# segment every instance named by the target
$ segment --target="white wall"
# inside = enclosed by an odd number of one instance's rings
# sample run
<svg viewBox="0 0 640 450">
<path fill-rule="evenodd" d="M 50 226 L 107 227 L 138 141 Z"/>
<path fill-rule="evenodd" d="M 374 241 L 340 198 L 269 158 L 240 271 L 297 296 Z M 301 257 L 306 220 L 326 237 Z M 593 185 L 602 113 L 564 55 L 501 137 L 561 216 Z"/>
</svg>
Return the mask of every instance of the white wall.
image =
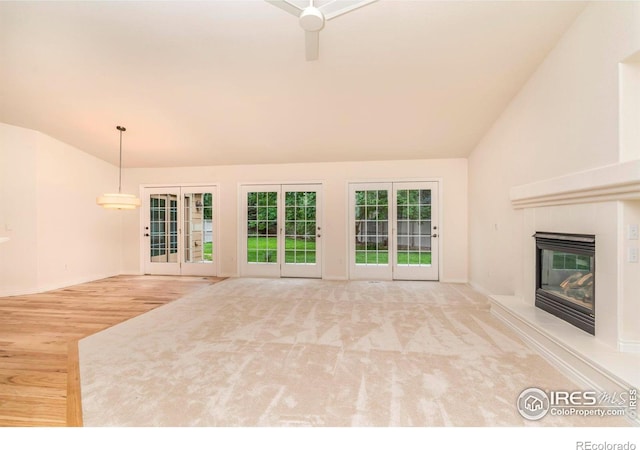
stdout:
<svg viewBox="0 0 640 450">
<path fill-rule="evenodd" d="M 38 132 L 0 123 L 1 191 L 0 236 L 7 235 L 12 239 L 0 247 L 0 296 L 42 291 L 119 274 L 121 265 L 121 212 L 106 211 L 96 205 L 95 198 L 103 192 L 117 189 L 117 168 L 88 154 Z"/>
<path fill-rule="evenodd" d="M 630 224 L 640 225 L 640 201 L 630 201 L 628 202 L 623 202 L 623 218 L 620 233 L 622 251 L 620 255 L 620 265 L 622 268 L 621 279 L 623 300 L 621 311 L 619 312 L 620 322 L 620 338 L 621 348 L 640 352 L 640 328 L 637 323 L 640 317 L 640 263 L 631 263 L 628 259 L 628 252 L 630 248 L 637 248 L 640 252 L 640 240 L 632 240 L 628 239 L 628 228 Z"/>
<path fill-rule="evenodd" d="M 639 4 L 632 2 L 598 2 L 588 6 L 516 97 L 469 157 L 470 251 L 470 276 L 473 283 L 489 292 L 497 294 L 513 294 L 517 289 L 520 277 L 522 248 L 514 248 L 511 242 L 520 242 L 521 213 L 513 210 L 509 200 L 509 189 L 514 186 L 618 162 L 618 64 L 640 48 L 640 25 Z"/>
<path fill-rule="evenodd" d="M 0 123 L 0 236 L 9 237 L 10 241 L 0 244 L 0 296 L 30 291 L 34 290 L 37 285 L 37 193 L 36 173 L 38 137 L 37 133 L 6 125 Z"/>
<path fill-rule="evenodd" d="M 620 118 L 620 161 L 626 161 L 640 159 L 640 116 L 640 50 L 620 64 L 620 96 L 619 114 Z"/>
<path fill-rule="evenodd" d="M 323 236 L 324 244 L 324 279 L 346 279 L 348 275 L 348 263 L 347 190 L 348 182 L 373 181 L 441 179 L 443 219 L 441 223 L 442 281 L 467 281 L 467 161 L 463 159 L 438 160 L 365 162 L 226 166 L 155 169 L 127 169 L 122 176 L 127 192 L 135 192 L 139 185 L 149 184 L 216 183 L 220 189 L 220 249 L 222 257 L 219 272 L 220 276 L 237 276 L 238 228 L 238 186 L 242 183 L 318 182 L 323 184 L 324 218 Z M 139 217 L 126 216 L 124 226 L 124 244 L 125 252 L 123 269 L 125 273 L 141 273 L 140 240 L 143 232 Z"/>
<path fill-rule="evenodd" d="M 533 302 L 533 231 L 559 231 L 596 234 L 599 264 L 597 264 L 596 325 L 598 338 L 614 345 L 623 333 L 617 319 L 626 303 L 621 300 L 619 244 L 621 205 L 615 202 L 516 210 L 512 207 L 509 196 L 511 187 L 616 163 L 620 159 L 619 136 L 619 64 L 640 49 L 640 4 L 636 2 L 598 2 L 589 4 L 472 153 L 469 158 L 470 278 L 473 285 L 489 293 L 519 296 Z"/>
</svg>

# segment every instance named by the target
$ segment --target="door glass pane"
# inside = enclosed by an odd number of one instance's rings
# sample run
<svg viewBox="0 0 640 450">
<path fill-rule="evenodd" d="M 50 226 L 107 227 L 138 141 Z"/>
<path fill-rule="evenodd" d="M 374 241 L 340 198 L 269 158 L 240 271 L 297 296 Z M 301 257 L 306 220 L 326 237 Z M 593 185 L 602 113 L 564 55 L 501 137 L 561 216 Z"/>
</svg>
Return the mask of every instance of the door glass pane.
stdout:
<svg viewBox="0 0 640 450">
<path fill-rule="evenodd" d="M 431 265 L 431 190 L 426 189 L 397 190 L 397 265 Z"/>
<path fill-rule="evenodd" d="M 169 194 L 157 194 L 150 197 L 150 256 L 151 262 L 177 262 L 177 245 L 178 241 L 177 212 L 177 196 Z"/>
<path fill-rule="evenodd" d="M 183 198 L 184 216 L 183 232 L 184 240 L 184 261 L 190 263 L 213 263 L 213 197 L 211 193 L 186 193 Z"/>
<path fill-rule="evenodd" d="M 387 190 L 359 190 L 355 192 L 355 243 L 355 260 L 357 265 L 387 265 L 389 261 L 388 256 L 389 251 L 388 246 L 388 231 L 389 227 L 388 214 L 388 197 Z"/>
<path fill-rule="evenodd" d="M 169 249 L 169 262 L 178 262 L 177 258 L 178 250 L 178 228 L 177 217 L 178 213 L 177 198 L 175 195 L 170 195 L 169 227 L 170 233 L 169 240 L 170 244 Z"/>
<path fill-rule="evenodd" d="M 285 264 L 315 264 L 316 238 L 316 192 L 285 192 Z"/>
<path fill-rule="evenodd" d="M 252 263 L 277 263 L 278 226 L 277 221 L 278 212 L 277 199 L 277 192 L 247 192 L 247 262 Z"/>
<path fill-rule="evenodd" d="M 166 212 L 165 207 L 166 200 L 162 196 L 152 195 L 150 203 L 150 215 L 151 219 L 150 224 L 150 251 L 151 261 L 156 262 L 166 262 L 166 245 L 165 216 Z"/>
</svg>

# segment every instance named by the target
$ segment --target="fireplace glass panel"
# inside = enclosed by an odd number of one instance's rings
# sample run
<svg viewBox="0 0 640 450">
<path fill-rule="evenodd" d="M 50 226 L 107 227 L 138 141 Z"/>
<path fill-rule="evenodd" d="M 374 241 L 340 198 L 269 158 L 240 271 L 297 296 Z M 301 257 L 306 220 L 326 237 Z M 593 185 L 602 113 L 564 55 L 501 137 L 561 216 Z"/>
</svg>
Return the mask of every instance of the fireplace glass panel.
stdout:
<svg viewBox="0 0 640 450">
<path fill-rule="evenodd" d="M 593 312 L 594 296 L 594 256 L 543 249 L 541 260 L 541 284 L 540 288 L 560 297 L 565 300 L 583 307 Z"/>
</svg>

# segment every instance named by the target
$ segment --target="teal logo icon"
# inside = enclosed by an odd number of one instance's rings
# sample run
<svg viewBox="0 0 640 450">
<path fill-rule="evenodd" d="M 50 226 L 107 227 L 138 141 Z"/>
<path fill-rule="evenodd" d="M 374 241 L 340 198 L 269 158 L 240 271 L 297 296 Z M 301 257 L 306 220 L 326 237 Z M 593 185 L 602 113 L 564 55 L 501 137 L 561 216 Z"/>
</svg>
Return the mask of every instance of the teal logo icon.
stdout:
<svg viewBox="0 0 640 450">
<path fill-rule="evenodd" d="M 521 416 L 526 419 L 534 421 L 542 419 L 549 411 L 550 405 L 550 401 L 548 396 L 545 392 L 538 388 L 526 388 L 519 396 L 517 402 L 517 408 Z"/>
</svg>

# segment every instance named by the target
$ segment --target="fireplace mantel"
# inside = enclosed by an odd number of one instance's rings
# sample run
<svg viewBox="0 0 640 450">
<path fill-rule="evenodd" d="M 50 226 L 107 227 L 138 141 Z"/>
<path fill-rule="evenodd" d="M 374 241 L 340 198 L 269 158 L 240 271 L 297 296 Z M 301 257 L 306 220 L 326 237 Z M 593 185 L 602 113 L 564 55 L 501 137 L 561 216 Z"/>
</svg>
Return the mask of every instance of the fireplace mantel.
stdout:
<svg viewBox="0 0 640 450">
<path fill-rule="evenodd" d="M 524 185 L 511 187 L 510 194 L 512 205 L 515 209 L 532 208 L 546 206 L 625 200 L 640 200 L 640 159 L 601 167 Z"/>
</svg>

